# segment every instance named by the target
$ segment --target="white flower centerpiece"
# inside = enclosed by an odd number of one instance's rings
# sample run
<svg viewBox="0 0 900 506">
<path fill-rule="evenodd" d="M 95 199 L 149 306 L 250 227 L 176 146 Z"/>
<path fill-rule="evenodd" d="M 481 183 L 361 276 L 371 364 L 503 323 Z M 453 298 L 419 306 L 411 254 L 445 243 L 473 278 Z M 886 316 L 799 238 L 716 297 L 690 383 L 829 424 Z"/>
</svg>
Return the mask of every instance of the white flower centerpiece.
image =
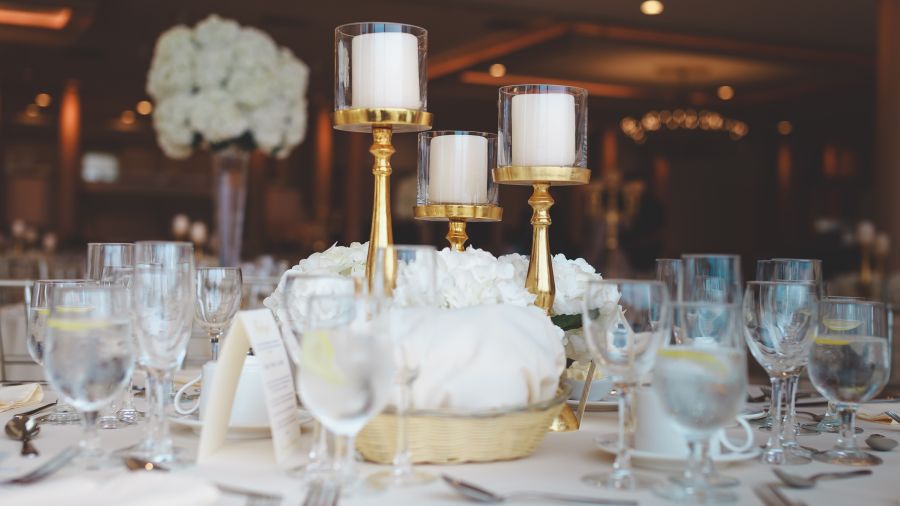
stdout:
<svg viewBox="0 0 900 506">
<path fill-rule="evenodd" d="M 211 15 L 193 27 L 178 25 L 164 32 L 157 41 L 146 85 L 147 92 L 155 101 L 153 120 L 159 146 L 169 158 L 186 159 L 197 149 L 212 150 L 216 180 L 215 184 L 217 231 L 220 247 L 220 262 L 224 265 L 236 265 L 239 260 L 244 203 L 246 192 L 246 169 L 251 151 L 258 150 L 270 156 L 285 158 L 304 140 L 307 128 L 307 92 L 309 68 L 288 49 L 277 45 L 269 35 L 255 28 L 241 26 L 235 21 Z"/>
</svg>

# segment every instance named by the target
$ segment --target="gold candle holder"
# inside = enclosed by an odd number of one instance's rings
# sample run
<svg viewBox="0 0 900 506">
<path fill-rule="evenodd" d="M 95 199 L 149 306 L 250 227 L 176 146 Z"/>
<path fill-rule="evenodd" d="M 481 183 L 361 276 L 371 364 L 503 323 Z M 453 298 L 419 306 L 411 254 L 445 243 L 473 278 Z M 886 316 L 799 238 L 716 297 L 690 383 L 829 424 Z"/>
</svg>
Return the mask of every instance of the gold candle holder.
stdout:
<svg viewBox="0 0 900 506">
<path fill-rule="evenodd" d="M 526 288 L 537 296 L 535 304 L 549 313 L 552 308 L 555 295 L 555 285 L 552 266 L 552 257 L 549 242 L 549 228 L 552 223 L 549 210 L 555 202 L 549 192 L 550 186 L 566 186 L 587 184 L 590 179 L 591 171 L 583 167 L 519 166 L 496 167 L 492 172 L 494 180 L 498 184 L 521 185 L 531 185 L 534 191 L 528 201 L 533 210 L 531 221 L 533 231 L 531 252 L 526 279 Z"/>
<path fill-rule="evenodd" d="M 392 142 L 393 132 L 417 132 L 431 129 L 432 114 L 423 110 L 388 108 L 341 109 L 334 113 L 334 128 L 341 131 L 358 132 L 372 132 L 373 142 L 369 150 L 375 159 L 372 169 L 374 181 L 372 216 L 366 270 L 366 275 L 371 287 L 373 282 L 375 254 L 378 248 L 393 244 L 390 191 L 390 178 L 392 171 L 390 160 L 395 151 Z"/>
<path fill-rule="evenodd" d="M 448 221 L 448 233 L 446 238 L 453 250 L 461 252 L 465 250 L 465 245 L 468 240 L 466 229 L 467 222 L 497 222 L 502 220 L 502 208 L 495 205 L 440 204 L 418 205 L 414 209 L 414 215 L 416 219 L 428 221 Z"/>
</svg>

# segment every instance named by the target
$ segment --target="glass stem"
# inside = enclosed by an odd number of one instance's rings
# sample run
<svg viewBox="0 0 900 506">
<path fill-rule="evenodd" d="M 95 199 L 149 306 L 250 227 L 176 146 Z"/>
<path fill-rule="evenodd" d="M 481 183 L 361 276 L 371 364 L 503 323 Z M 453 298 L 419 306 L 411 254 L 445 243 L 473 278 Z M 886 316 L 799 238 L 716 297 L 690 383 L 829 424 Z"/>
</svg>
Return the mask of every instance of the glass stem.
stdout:
<svg viewBox="0 0 900 506">
<path fill-rule="evenodd" d="M 334 469 L 340 478 L 339 481 L 343 483 L 347 480 L 351 479 L 355 474 L 355 435 L 350 436 L 346 435 L 335 435 L 335 451 L 336 453 Z"/>
<path fill-rule="evenodd" d="M 838 405 L 838 413 L 841 422 L 839 436 L 837 442 L 836 447 L 843 450 L 858 451 L 856 440 L 856 409 L 846 405 Z"/>
<path fill-rule="evenodd" d="M 171 456 L 173 444 L 170 433 L 168 420 L 166 414 L 166 409 L 170 395 L 171 387 L 171 375 L 168 371 L 148 368 L 147 373 L 148 382 L 147 389 L 153 389 L 153 402 L 150 415 L 149 436 L 152 456 Z"/>
<path fill-rule="evenodd" d="M 396 450 L 393 459 L 393 473 L 397 476 L 407 476 L 412 474 L 412 460 L 408 442 L 407 425 L 406 415 L 409 408 L 410 386 L 405 373 L 399 385 L 399 400 L 396 412 L 397 432 Z"/>
<path fill-rule="evenodd" d="M 772 417 L 772 426 L 767 447 L 768 452 L 776 452 L 780 453 L 783 450 L 782 445 L 783 418 L 782 407 L 784 379 L 779 377 L 771 377 L 772 390 L 772 400 L 775 411 Z"/>
<path fill-rule="evenodd" d="M 613 465 L 614 472 L 618 474 L 628 474 L 632 473 L 630 460 L 631 456 L 631 451 L 634 446 L 634 435 L 635 419 L 633 409 L 633 391 L 630 384 L 622 383 L 614 385 L 619 393 L 619 411 L 618 424 L 619 440 L 617 456 Z"/>
<path fill-rule="evenodd" d="M 689 460 L 683 476 L 684 482 L 691 490 L 695 490 L 698 486 L 702 487 L 706 486 L 704 467 L 706 461 L 710 458 L 709 453 L 709 438 L 704 438 L 700 439 L 688 439 L 689 453 Z"/>
<path fill-rule="evenodd" d="M 218 359 L 220 347 L 220 339 L 224 331 L 220 330 L 218 331 L 211 331 L 208 333 L 210 341 L 211 349 L 211 361 L 217 361 Z"/>
<path fill-rule="evenodd" d="M 800 376 L 799 374 L 793 374 L 785 380 L 785 389 L 786 409 L 783 420 L 783 445 L 789 447 L 796 447 L 798 444 L 796 438 L 797 432 L 797 427 L 795 427 L 795 416 L 794 412 L 797 392 Z"/>
<path fill-rule="evenodd" d="M 95 456 L 100 452 L 100 440 L 97 428 L 98 411 L 86 411 L 82 414 L 83 420 L 83 431 L 82 438 L 80 442 L 80 446 L 84 455 Z"/>
</svg>

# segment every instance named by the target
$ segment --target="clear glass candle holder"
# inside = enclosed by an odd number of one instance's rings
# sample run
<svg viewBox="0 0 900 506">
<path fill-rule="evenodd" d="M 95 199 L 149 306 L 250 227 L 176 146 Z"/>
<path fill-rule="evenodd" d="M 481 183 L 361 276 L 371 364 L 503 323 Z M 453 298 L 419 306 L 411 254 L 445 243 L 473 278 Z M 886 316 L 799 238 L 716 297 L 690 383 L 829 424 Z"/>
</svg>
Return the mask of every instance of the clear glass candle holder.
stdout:
<svg viewBox="0 0 900 506">
<path fill-rule="evenodd" d="M 416 26 L 398 23 L 374 22 L 344 24 L 335 28 L 335 110 L 358 109 L 400 109 L 425 111 L 427 107 L 427 30 Z"/>
<path fill-rule="evenodd" d="M 499 140 L 498 167 L 587 167 L 587 91 L 581 88 L 558 85 L 538 84 L 503 86 L 499 90 Z"/>
<path fill-rule="evenodd" d="M 419 133 L 418 164 L 418 182 L 417 205 L 496 205 L 498 201 L 498 191 L 491 175 L 491 169 L 496 167 L 497 153 L 497 134 L 473 131 L 446 130 Z"/>
</svg>

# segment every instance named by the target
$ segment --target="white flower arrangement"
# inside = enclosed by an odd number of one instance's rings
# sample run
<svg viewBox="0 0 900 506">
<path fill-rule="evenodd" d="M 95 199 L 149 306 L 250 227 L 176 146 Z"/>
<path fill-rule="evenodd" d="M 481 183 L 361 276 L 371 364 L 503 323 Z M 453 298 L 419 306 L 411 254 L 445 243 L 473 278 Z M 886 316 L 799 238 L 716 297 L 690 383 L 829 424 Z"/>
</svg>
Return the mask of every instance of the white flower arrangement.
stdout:
<svg viewBox="0 0 900 506">
<path fill-rule="evenodd" d="M 279 48 L 267 33 L 250 27 L 242 27 L 234 21 L 211 15 L 192 28 L 180 24 L 164 32 L 157 41 L 146 87 L 148 94 L 155 100 L 154 125 L 160 147 L 170 158 L 187 158 L 198 145 L 217 149 L 233 143 L 246 150 L 258 149 L 277 158 L 285 158 L 305 139 L 307 124 L 307 107 L 306 94 L 309 72 L 306 65 L 285 48 Z"/>
</svg>

